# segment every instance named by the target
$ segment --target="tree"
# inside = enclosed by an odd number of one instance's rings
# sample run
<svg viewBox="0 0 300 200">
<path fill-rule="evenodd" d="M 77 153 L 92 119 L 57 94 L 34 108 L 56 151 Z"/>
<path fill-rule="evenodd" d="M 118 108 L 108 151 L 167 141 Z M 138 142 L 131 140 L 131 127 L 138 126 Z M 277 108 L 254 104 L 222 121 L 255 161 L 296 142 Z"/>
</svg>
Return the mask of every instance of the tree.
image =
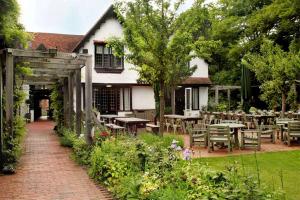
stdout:
<svg viewBox="0 0 300 200">
<path fill-rule="evenodd" d="M 180 83 L 194 72 L 195 66 L 189 67 L 187 63 L 196 55 L 192 53 L 195 48 L 195 43 L 206 31 L 209 26 L 207 9 L 203 5 L 203 0 L 195 2 L 193 8 L 180 14 L 179 13 L 180 6 L 184 3 L 184 0 L 177 0 L 174 4 L 172 0 L 134 0 L 126 3 L 118 2 L 116 6 L 118 14 L 123 25 L 124 39 L 122 43 L 120 40 L 112 40 L 108 43 L 115 49 L 120 50 L 120 45 L 124 45 L 128 51 L 126 57 L 128 61 L 135 65 L 140 76 L 140 80 L 150 84 L 155 88 L 158 88 L 160 116 L 160 134 L 163 135 L 164 122 L 165 88 Z M 193 11 L 194 15 L 188 13 Z"/>
<path fill-rule="evenodd" d="M 5 46 L 4 45 L 0 48 L 9 47 L 26 47 L 30 38 L 30 34 L 29 34 L 24 31 L 24 27 L 18 22 L 19 14 L 19 6 L 16 0 L 0 0 L 0 39 L 4 40 Z"/>
<path fill-rule="evenodd" d="M 255 73 L 256 77 L 261 83 L 261 89 L 263 93 L 261 96 L 262 100 L 267 102 L 271 108 L 277 107 L 281 96 L 281 109 L 283 113 L 286 111 L 286 102 L 287 98 L 291 99 L 295 99 L 294 92 L 294 86 L 296 78 L 300 71 L 300 52 L 294 49 L 293 45 L 290 46 L 290 50 L 287 52 L 282 50 L 279 45 L 274 44 L 272 41 L 265 39 L 262 44 L 259 53 L 249 53 L 244 56 L 243 62 L 247 67 Z M 295 100 L 290 100 L 293 102 Z"/>
</svg>

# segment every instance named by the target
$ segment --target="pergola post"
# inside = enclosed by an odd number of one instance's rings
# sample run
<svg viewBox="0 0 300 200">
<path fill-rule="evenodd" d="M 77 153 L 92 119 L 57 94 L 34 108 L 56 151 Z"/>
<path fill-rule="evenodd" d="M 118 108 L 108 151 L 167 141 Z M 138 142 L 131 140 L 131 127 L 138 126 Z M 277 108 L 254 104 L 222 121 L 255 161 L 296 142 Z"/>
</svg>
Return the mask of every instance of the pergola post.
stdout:
<svg viewBox="0 0 300 200">
<path fill-rule="evenodd" d="M 92 130 L 92 61 L 91 57 L 88 57 L 86 62 L 85 71 L 85 115 L 86 127 L 85 134 L 86 142 L 89 144 L 93 143 L 92 142 L 91 132 Z"/>
<path fill-rule="evenodd" d="M 76 133 L 78 137 L 81 133 L 81 69 L 77 69 L 75 74 L 76 84 Z"/>
<path fill-rule="evenodd" d="M 227 93 L 228 105 L 229 105 L 228 109 L 230 110 L 231 102 L 231 92 L 229 88 L 227 91 Z"/>
<path fill-rule="evenodd" d="M 0 168 L 2 169 L 3 165 L 2 167 L 3 161 L 3 104 L 2 100 L 3 92 L 3 76 L 2 71 L 3 67 L 3 63 L 2 59 L 3 57 L 4 56 L 0 55 L 0 98 L 1 96 L 0 101 Z"/>
<path fill-rule="evenodd" d="M 69 127 L 69 122 L 68 107 L 68 99 L 69 101 L 68 97 L 69 99 L 68 92 L 68 80 L 66 77 L 63 82 L 63 99 L 64 115 L 64 123 L 66 127 Z"/>
<path fill-rule="evenodd" d="M 218 86 L 215 86 L 215 104 L 218 105 L 219 103 L 219 90 Z"/>
<path fill-rule="evenodd" d="M 175 114 L 175 91 L 174 87 L 172 87 L 171 92 L 171 102 L 172 114 Z"/>
<path fill-rule="evenodd" d="M 13 92 L 14 82 L 14 61 L 13 56 L 8 50 L 6 53 L 6 67 L 5 65 L 6 73 L 6 79 L 5 77 L 6 82 L 5 87 L 6 87 L 5 96 L 5 102 L 6 124 L 8 129 L 8 133 L 9 135 L 13 135 L 13 123 L 14 105 L 13 107 L 14 100 L 13 102 L 14 96 Z"/>
<path fill-rule="evenodd" d="M 69 107 L 68 112 L 69 110 L 68 114 L 69 120 L 68 118 L 69 124 L 69 128 L 72 130 L 74 130 L 74 92 L 73 94 L 74 86 L 74 81 L 73 77 L 74 73 L 70 73 L 69 77 L 68 78 L 68 90 L 69 102 L 68 100 L 69 105 L 68 105 Z"/>
</svg>

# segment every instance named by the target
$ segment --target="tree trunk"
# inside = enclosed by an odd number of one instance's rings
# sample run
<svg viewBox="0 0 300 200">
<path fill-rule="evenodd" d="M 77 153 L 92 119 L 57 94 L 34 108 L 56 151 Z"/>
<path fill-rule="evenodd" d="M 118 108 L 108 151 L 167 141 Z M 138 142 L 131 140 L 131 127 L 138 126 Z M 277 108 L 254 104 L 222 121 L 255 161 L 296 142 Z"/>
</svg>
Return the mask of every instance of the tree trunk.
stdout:
<svg viewBox="0 0 300 200">
<path fill-rule="evenodd" d="M 284 92 L 282 92 L 282 114 L 284 117 L 284 113 L 286 112 L 286 96 Z"/>
<path fill-rule="evenodd" d="M 164 118 L 165 102 L 164 94 L 165 88 L 164 81 L 160 81 L 160 90 L 159 94 L 160 100 L 160 122 L 159 135 L 162 136 L 163 136 L 164 128 Z"/>
</svg>

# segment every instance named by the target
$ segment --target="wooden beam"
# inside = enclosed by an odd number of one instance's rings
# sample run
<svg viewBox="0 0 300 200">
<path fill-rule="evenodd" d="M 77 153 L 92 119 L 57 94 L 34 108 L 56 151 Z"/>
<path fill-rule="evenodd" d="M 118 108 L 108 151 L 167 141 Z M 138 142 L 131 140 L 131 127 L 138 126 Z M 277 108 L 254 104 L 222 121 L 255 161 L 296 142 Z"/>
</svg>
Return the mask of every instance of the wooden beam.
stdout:
<svg viewBox="0 0 300 200">
<path fill-rule="evenodd" d="M 6 72 L 6 76 L 5 81 L 6 79 L 5 90 L 6 88 L 5 95 L 5 101 L 6 105 L 5 106 L 6 120 L 6 124 L 9 135 L 13 135 L 13 123 L 14 115 L 13 117 L 14 111 L 14 105 L 13 107 L 14 101 L 14 96 L 13 92 L 14 82 L 14 61 L 13 56 L 12 54 L 7 52 L 6 57 L 6 67 L 5 65 Z"/>
<path fill-rule="evenodd" d="M 74 117 L 74 95 L 73 97 L 74 93 L 73 94 L 74 86 L 74 82 L 73 84 L 74 80 L 73 77 L 74 73 L 72 73 L 69 75 L 68 82 L 68 87 L 69 93 L 68 91 L 69 99 L 69 126 L 71 130 L 74 130 L 74 119 L 73 121 Z"/>
<path fill-rule="evenodd" d="M 33 69 L 37 68 L 46 69 L 53 69 L 57 70 L 55 69 L 62 70 L 72 70 L 81 69 L 81 66 L 79 65 L 63 64 L 47 63 L 38 63 L 30 62 L 29 67 Z"/>
<path fill-rule="evenodd" d="M 81 70 L 76 70 L 75 74 L 76 90 L 76 132 L 77 136 L 80 136 L 81 132 Z"/>
<path fill-rule="evenodd" d="M 219 103 L 219 88 L 217 86 L 213 89 L 215 89 L 215 104 L 218 105 Z"/>
<path fill-rule="evenodd" d="M 66 78 L 64 79 L 63 88 L 63 99 L 64 115 L 64 123 L 67 128 L 69 126 L 68 119 L 69 121 L 68 110 L 68 99 L 69 101 L 68 96 L 68 79 Z"/>
<path fill-rule="evenodd" d="M 17 62 L 22 62 L 39 63 L 49 63 L 61 65 L 85 65 L 85 60 L 79 60 L 75 58 L 64 59 L 58 58 L 46 57 L 48 58 L 43 58 L 25 57 L 17 57 Z"/>
<path fill-rule="evenodd" d="M 87 60 L 85 70 L 85 111 L 86 117 L 85 115 L 86 127 L 85 136 L 87 144 L 92 144 L 92 139 L 91 135 L 92 127 L 92 57 L 89 57 Z"/>
<path fill-rule="evenodd" d="M 52 82 L 54 81 L 50 82 L 52 81 L 45 82 L 47 81 L 41 82 L 37 82 L 31 81 L 33 82 L 29 81 L 25 81 L 24 83 L 28 85 L 53 85 L 57 83 L 58 82 Z"/>
<path fill-rule="evenodd" d="M 89 55 L 85 54 L 67 53 L 59 52 L 54 56 L 48 52 L 34 50 L 30 50 L 12 49 L 6 49 L 6 51 L 11 52 L 13 56 L 22 57 L 41 58 L 52 58 L 67 59 L 71 59 L 86 60 Z"/>
<path fill-rule="evenodd" d="M 3 67 L 3 60 L 1 59 L 5 58 L 1 55 L 0 56 L 0 98 L 1 96 L 0 101 L 0 169 L 4 168 L 3 167 L 3 103 L 2 99 L 3 93 L 3 75 L 2 71 Z"/>
<path fill-rule="evenodd" d="M 175 90 L 173 86 L 171 89 L 171 102 L 172 114 L 175 114 L 176 110 L 175 112 Z"/>
</svg>

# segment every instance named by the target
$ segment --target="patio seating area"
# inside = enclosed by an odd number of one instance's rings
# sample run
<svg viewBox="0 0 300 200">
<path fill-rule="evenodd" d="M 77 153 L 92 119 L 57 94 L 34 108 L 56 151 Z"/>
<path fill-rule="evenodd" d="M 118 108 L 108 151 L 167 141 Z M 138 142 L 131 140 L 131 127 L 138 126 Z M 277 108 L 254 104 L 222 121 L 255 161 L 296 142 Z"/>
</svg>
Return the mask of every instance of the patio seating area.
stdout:
<svg viewBox="0 0 300 200">
<path fill-rule="evenodd" d="M 294 113 L 288 112 L 283 115 L 273 112 L 268 112 L 247 114 L 243 112 L 200 112 L 198 117 L 190 117 L 178 115 L 165 115 L 165 131 L 169 134 L 180 134 L 184 139 L 185 143 L 185 147 L 189 147 L 193 149 L 194 153 L 194 157 L 204 157 L 228 155 L 228 153 L 233 154 L 247 154 L 256 151 L 266 152 L 271 151 L 282 151 L 300 149 L 299 141 L 300 133 L 300 122 L 298 118 L 298 113 Z"/>
</svg>

